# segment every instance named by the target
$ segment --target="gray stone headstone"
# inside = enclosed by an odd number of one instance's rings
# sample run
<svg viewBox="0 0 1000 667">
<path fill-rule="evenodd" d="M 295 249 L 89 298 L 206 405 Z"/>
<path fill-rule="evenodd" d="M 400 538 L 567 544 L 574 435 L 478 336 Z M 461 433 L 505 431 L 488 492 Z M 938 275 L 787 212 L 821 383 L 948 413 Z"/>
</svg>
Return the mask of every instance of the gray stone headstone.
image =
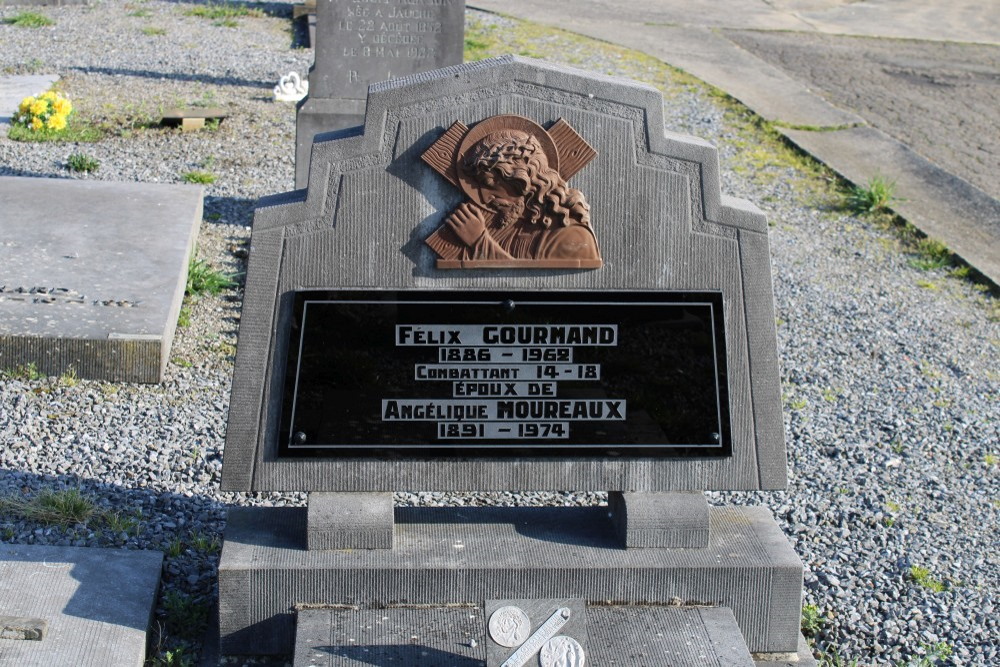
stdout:
<svg viewBox="0 0 1000 667">
<path fill-rule="evenodd" d="M 81 378 L 136 382 L 159 382 L 166 366 L 184 292 L 189 259 L 202 217 L 202 191 L 201 186 L 125 183 L 13 177 L 0 178 L 0 369 L 12 369 L 31 362 L 44 374 L 59 375 L 71 368 Z"/>
<path fill-rule="evenodd" d="M 148 630 L 159 584 L 163 556 L 162 552 L 32 545 L 0 545 L 0 609 L 5 614 L 22 618 L 20 622 L 4 623 L 12 629 L 0 639 L 0 665 L 23 666 L 72 665 L 83 667 L 102 667 L 116 665 L 140 667 L 144 664 Z M 18 626 L 24 631 L 21 638 L 15 638 Z"/>
<path fill-rule="evenodd" d="M 461 63 L 463 58 L 465 0 L 316 0 L 315 62 L 310 71 L 308 97 L 300 103 L 297 118 L 296 155 L 296 188 L 305 187 L 312 141 L 316 134 L 363 124 L 368 84 Z"/>
<path fill-rule="evenodd" d="M 803 566 L 765 508 L 708 508 L 701 491 L 782 489 L 786 474 L 767 225 L 764 215 L 750 203 L 722 195 L 716 148 L 701 140 L 664 131 L 661 95 L 649 86 L 509 56 L 371 84 L 363 127 L 322 137 L 314 144 L 306 188 L 262 199 L 255 213 L 221 485 L 231 491 L 303 491 L 311 493 L 310 508 L 237 508 L 230 513 L 219 569 L 220 635 L 224 651 L 287 653 L 293 642 L 295 606 L 358 606 L 356 624 L 378 606 L 471 604 L 491 600 L 579 598 L 589 603 L 722 605 L 732 610 L 717 644 L 701 629 L 710 664 L 746 664 L 747 652 L 788 656 L 798 648 Z M 698 442 L 726 443 L 715 455 L 673 440 L 674 453 L 627 451 L 633 441 L 609 435 L 618 425 L 607 412 L 594 449 L 583 442 L 533 444 L 531 431 L 506 428 L 514 420 L 550 415 L 488 413 L 489 403 L 427 394 L 407 345 L 442 345 L 446 333 L 460 346 L 504 345 L 485 338 L 478 316 L 494 323 L 523 305 L 559 303 L 567 309 L 538 315 L 555 331 L 576 313 L 604 318 L 592 328 L 610 332 L 606 345 L 618 346 L 605 300 L 698 292 L 725 325 L 697 335 L 723 358 L 725 370 L 704 403 L 728 409 Z M 528 491 L 563 489 L 611 491 L 609 508 L 394 508 L 392 526 L 378 495 L 394 491 Z M 655 420 L 652 413 L 676 415 L 675 402 L 653 401 L 635 411 L 619 401 L 628 437 L 664 442 L 680 432 Z M 596 664 L 632 664 L 627 643 L 605 650 L 606 634 L 587 626 Z M 434 316 L 464 330 L 427 324 L 420 341 L 386 325 L 431 308 Z M 545 405 L 568 406 L 583 394 L 600 407 L 616 403 L 616 386 L 583 382 L 571 399 Z M 638 336 L 644 343 L 628 367 L 637 369 L 669 347 L 659 335 Z M 346 304 L 340 321 L 305 309 L 332 294 Z M 416 419 L 385 437 L 396 414 L 385 407 L 410 401 Z M 441 363 L 463 368 L 450 349 L 427 347 Z M 696 372 L 657 389 L 690 388 Z M 532 228 L 548 201 L 561 209 Z M 314 368 L 327 375 L 321 382 L 298 384 Z M 411 436 L 405 429 L 437 420 L 434 429 Z M 475 418 L 453 417 L 452 407 L 477 410 Z M 521 440 L 501 456 L 502 439 Z M 492 211 L 488 230 L 476 208 Z M 474 312 L 476 297 L 495 310 Z M 304 340 L 319 328 L 308 357 Z M 698 316 L 693 315 L 672 321 L 685 328 Z M 368 364 L 373 356 L 386 356 L 388 365 Z M 680 366 L 672 360 L 661 367 L 666 375 Z M 680 649 L 658 644 L 655 656 Z M 528 188 L 549 198 L 528 201 Z M 678 621 L 643 614 L 649 623 Z M 303 411 L 315 417 L 310 426 L 298 419 Z M 536 240 L 547 249 L 523 253 Z M 449 437 L 475 441 L 452 447 Z"/>
<path fill-rule="evenodd" d="M 315 143 L 308 189 L 262 199 L 255 216 L 228 427 L 222 486 L 228 490 L 267 491 L 530 490 L 567 488 L 647 492 L 785 488 L 786 468 L 766 219 L 753 205 L 721 194 L 716 148 L 699 139 L 664 132 L 661 94 L 651 87 L 514 57 L 506 57 L 439 70 L 371 86 L 364 134 Z M 707 458 L 648 458 L 552 457 L 526 462 L 515 459 L 399 459 L 390 465 L 373 457 L 279 457 L 277 449 L 294 291 L 315 289 L 580 291 L 594 292 L 702 289 L 721 292 L 725 322 L 732 456 Z M 572 186 L 587 195 L 604 267 L 590 270 L 440 270 L 426 240 L 462 200 L 461 193 L 420 158 L 457 120 L 469 127 L 496 114 L 517 114 L 550 128 L 562 117 L 596 150 L 598 156 L 572 178 Z"/>
</svg>

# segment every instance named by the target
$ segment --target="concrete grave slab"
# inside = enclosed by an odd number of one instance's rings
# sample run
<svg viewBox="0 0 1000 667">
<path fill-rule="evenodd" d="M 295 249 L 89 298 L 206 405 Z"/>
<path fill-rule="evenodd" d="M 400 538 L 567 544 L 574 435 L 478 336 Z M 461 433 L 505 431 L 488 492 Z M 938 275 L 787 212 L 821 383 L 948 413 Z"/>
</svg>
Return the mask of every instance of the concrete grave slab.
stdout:
<svg viewBox="0 0 1000 667">
<path fill-rule="evenodd" d="M 7 667 L 49 667 L 55 665 L 73 665 L 77 667 L 140 666 L 144 664 L 148 629 L 159 583 L 163 557 L 161 552 L 30 545 L 0 545 L 0 608 L 6 614 L 46 625 L 41 639 L 13 638 L 6 632 L 0 640 L 0 665 Z"/>
<path fill-rule="evenodd" d="M 0 368 L 11 368 L 33 362 L 42 373 L 58 375 L 72 368 L 79 377 L 130 382 L 159 382 L 164 372 L 185 287 L 188 264 L 202 215 L 202 190 L 199 186 L 124 183 L 12 177 L 0 177 L 0 328 Z"/>
<path fill-rule="evenodd" d="M 21 101 L 26 97 L 35 96 L 46 91 L 59 79 L 58 75 L 50 74 L 43 74 L 39 75 L 18 75 L 0 76 L 0 133 L 5 135 L 9 126 L 12 117 Z M 4 6 L 2 0 L 0 0 L 0 6 Z"/>
<path fill-rule="evenodd" d="M 592 603 L 613 599 L 629 603 L 676 600 L 731 607 L 751 652 L 795 652 L 799 634 L 802 578 L 800 561 L 765 508 L 712 508 L 712 542 L 704 549 L 621 549 L 604 507 L 588 508 L 474 508 L 397 508 L 394 549 L 309 551 L 305 547 L 306 510 L 290 508 L 235 508 L 230 512 L 219 572 L 222 653 L 290 653 L 294 635 L 294 619 L 290 610 L 297 604 L 359 605 L 476 603 L 516 597 L 563 598 L 570 592 Z"/>
</svg>

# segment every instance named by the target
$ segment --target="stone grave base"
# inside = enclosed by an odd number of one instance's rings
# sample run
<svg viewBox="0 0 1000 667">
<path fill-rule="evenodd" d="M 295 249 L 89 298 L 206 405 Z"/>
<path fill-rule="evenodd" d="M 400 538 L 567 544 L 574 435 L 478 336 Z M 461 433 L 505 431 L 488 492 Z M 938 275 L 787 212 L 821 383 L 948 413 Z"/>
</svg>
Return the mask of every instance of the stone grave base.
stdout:
<svg viewBox="0 0 1000 667">
<path fill-rule="evenodd" d="M 443 607 L 427 608 L 393 608 L 381 610 L 303 609 L 298 612 L 294 667 L 327 667 L 355 665 L 419 665 L 423 667 L 479 667 L 486 662 L 485 622 L 482 607 Z M 722 665 L 729 667 L 754 667 L 755 663 L 746 648 L 732 612 L 724 607 L 617 606 L 592 606 L 587 609 L 587 622 L 590 638 L 586 664 L 631 667 Z M 806 655 L 802 666 L 808 665 L 811 657 Z M 787 663 L 768 662 L 773 667 Z"/>
<path fill-rule="evenodd" d="M 219 570 L 221 644 L 223 654 L 287 654 L 293 651 L 296 607 L 347 605 L 371 608 L 411 605 L 481 604 L 488 599 L 581 597 L 590 603 L 703 605 L 730 607 L 750 653 L 793 654 L 798 650 L 803 566 L 766 508 L 712 508 L 710 546 L 703 548 L 622 548 L 604 507 L 580 508 L 395 508 L 394 549 L 306 550 L 306 508 L 235 508 L 230 512 Z"/>
<path fill-rule="evenodd" d="M 362 99 L 332 99 L 307 97 L 297 106 L 296 134 L 295 189 L 307 188 L 309 177 L 309 168 L 313 141 L 317 134 L 326 133 L 352 127 L 363 125 L 364 121 L 366 100 Z"/>
<path fill-rule="evenodd" d="M 56 665 L 72 665 L 76 667 L 143 666 L 145 658 L 148 630 L 159 584 L 163 556 L 161 552 L 29 545 L 0 545 L 0 609 L 4 615 L 20 617 L 28 625 L 44 628 L 41 640 L 8 638 L 0 639 L 0 667 L 48 667 Z"/>
<path fill-rule="evenodd" d="M 202 190 L 199 186 L 108 182 L 44 178 L 0 177 L 0 239 L 0 266 L 4 267 L 0 295 L 0 370 L 32 363 L 46 375 L 59 375 L 71 369 L 80 378 L 155 383 L 162 379 L 184 294 L 188 263 L 202 217 Z"/>
</svg>

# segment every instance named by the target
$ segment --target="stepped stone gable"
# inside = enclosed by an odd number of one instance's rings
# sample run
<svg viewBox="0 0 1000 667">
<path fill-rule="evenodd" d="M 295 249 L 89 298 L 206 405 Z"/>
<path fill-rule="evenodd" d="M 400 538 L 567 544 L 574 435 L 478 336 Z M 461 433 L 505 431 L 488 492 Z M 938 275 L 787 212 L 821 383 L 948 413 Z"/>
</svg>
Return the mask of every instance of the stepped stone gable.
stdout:
<svg viewBox="0 0 1000 667">
<path fill-rule="evenodd" d="M 226 445 L 223 489 L 308 491 L 585 489 L 646 491 L 785 488 L 786 470 L 766 219 L 752 203 L 721 195 L 717 150 L 704 140 L 663 131 L 662 96 L 651 87 L 509 55 L 371 85 L 364 127 L 341 131 L 314 145 L 307 189 L 261 199 L 255 217 Z M 718 290 L 723 294 L 731 416 L 732 456 L 712 459 L 602 459 L 379 461 L 356 459 L 278 459 L 276 439 L 293 292 L 311 289 L 593 291 Z M 572 178 L 572 186 L 585 193 L 604 265 L 596 269 L 439 270 L 426 240 L 464 196 L 420 157 L 456 120 L 468 126 L 499 114 L 520 115 L 548 128 L 563 118 L 597 151 L 597 157 Z"/>
</svg>

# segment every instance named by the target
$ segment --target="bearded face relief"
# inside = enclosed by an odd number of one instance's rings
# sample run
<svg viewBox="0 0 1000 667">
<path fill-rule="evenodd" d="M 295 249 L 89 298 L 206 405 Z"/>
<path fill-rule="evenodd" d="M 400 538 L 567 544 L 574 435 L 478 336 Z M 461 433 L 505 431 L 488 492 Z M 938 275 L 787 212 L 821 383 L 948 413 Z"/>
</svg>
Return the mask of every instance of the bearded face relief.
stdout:
<svg viewBox="0 0 1000 667">
<path fill-rule="evenodd" d="M 516 116 L 494 116 L 479 123 L 470 129 L 457 122 L 423 155 L 423 159 L 443 176 L 466 193 L 469 199 L 458 206 L 425 242 L 438 254 L 437 268 L 599 268 L 602 264 L 596 236 L 591 226 L 590 208 L 581 192 L 567 185 L 567 179 L 588 163 L 597 153 L 561 118 L 548 132 L 531 120 Z M 561 162 L 562 152 L 570 158 Z"/>
</svg>

